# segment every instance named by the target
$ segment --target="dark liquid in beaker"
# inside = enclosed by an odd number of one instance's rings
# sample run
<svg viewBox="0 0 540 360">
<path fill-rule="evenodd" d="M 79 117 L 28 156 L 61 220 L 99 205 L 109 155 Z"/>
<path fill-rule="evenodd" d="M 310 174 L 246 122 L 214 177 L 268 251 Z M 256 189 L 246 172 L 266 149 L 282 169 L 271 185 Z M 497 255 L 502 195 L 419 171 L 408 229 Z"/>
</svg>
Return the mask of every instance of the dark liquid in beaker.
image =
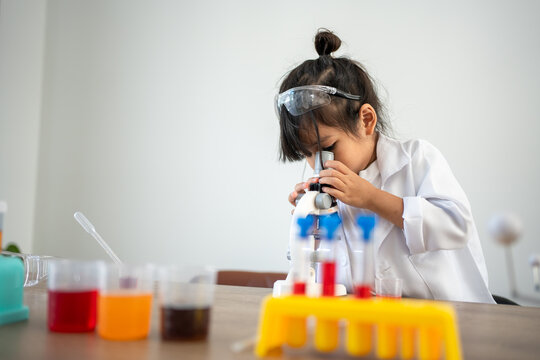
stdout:
<svg viewBox="0 0 540 360">
<path fill-rule="evenodd" d="M 210 317 L 210 307 L 198 308 L 187 308 L 161 307 L 161 329 L 162 339 L 167 340 L 204 340 L 207 336 Z"/>
</svg>

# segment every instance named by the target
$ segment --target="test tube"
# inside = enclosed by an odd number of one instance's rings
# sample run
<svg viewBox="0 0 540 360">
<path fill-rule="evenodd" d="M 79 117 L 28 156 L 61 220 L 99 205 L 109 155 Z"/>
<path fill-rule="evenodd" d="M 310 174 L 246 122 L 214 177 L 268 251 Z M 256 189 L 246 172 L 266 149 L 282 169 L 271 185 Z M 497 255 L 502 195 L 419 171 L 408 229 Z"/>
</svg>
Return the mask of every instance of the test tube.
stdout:
<svg viewBox="0 0 540 360">
<path fill-rule="evenodd" d="M 335 256 L 335 237 L 337 228 L 341 224 L 341 220 L 336 212 L 332 214 L 321 216 L 319 222 L 324 237 L 323 243 L 326 243 L 329 251 L 325 255 L 322 262 L 322 296 L 335 296 L 336 265 Z"/>
<path fill-rule="evenodd" d="M 358 298 L 371 298 L 371 290 L 374 283 L 374 265 L 373 242 L 373 231 L 376 222 L 375 215 L 371 214 L 369 215 L 361 215 L 357 218 L 357 222 L 362 234 L 358 242 L 360 250 L 358 253 L 362 255 L 362 259 L 355 259 L 356 260 L 357 271 L 353 274 L 355 290 L 355 296 Z"/>
<path fill-rule="evenodd" d="M 329 250 L 322 262 L 322 297 L 335 296 L 336 268 L 335 253 L 336 231 L 341 222 L 337 213 L 332 214 L 321 216 L 319 220 L 319 224 L 323 234 L 323 244 L 326 244 Z M 322 352 L 330 352 L 336 349 L 338 345 L 339 335 L 339 322 L 335 320 L 319 319 L 317 321 L 315 331 L 315 347 Z"/>
<path fill-rule="evenodd" d="M 375 224 L 375 215 L 362 215 L 357 218 L 357 223 L 361 230 L 361 237 L 355 242 L 354 257 L 353 262 L 354 266 L 353 271 L 354 292 L 357 299 L 367 299 L 371 298 L 371 291 L 374 274 L 374 267 L 372 242 L 372 235 Z M 351 355 L 358 356 L 363 356 L 367 355 L 371 352 L 373 332 L 373 325 L 361 323 L 350 323 L 347 328 L 346 345 L 347 350 Z"/>
<path fill-rule="evenodd" d="M 292 259 L 293 295 L 306 295 L 306 288 L 309 277 L 310 263 L 309 258 L 310 252 L 308 248 L 307 249 L 309 233 L 313 226 L 314 222 L 314 218 L 311 214 L 304 217 L 299 217 L 297 220 L 299 230 L 293 245 L 292 254 Z M 307 335 L 307 331 L 306 318 L 298 317 L 293 317 L 287 318 L 286 334 L 285 338 L 288 345 L 294 348 L 302 347 L 306 343 Z"/>
<path fill-rule="evenodd" d="M 293 265 L 293 294 L 298 295 L 305 295 L 307 282 L 309 277 L 309 265 L 310 267 L 309 256 L 308 241 L 309 233 L 312 228 L 314 223 L 314 219 L 313 215 L 308 215 L 304 218 L 300 217 L 297 220 L 299 230 L 293 246 L 293 255 L 292 259 Z"/>
</svg>

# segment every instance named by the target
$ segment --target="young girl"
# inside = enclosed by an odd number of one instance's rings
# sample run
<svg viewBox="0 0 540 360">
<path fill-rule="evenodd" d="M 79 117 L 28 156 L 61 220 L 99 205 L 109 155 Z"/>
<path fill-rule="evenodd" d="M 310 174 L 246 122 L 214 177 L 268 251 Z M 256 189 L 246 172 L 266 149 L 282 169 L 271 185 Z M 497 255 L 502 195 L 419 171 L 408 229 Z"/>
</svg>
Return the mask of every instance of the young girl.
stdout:
<svg viewBox="0 0 540 360">
<path fill-rule="evenodd" d="M 323 186 L 322 190 L 337 199 L 338 211 L 343 223 L 341 239 L 337 244 L 337 281 L 352 290 L 351 258 L 353 241 L 357 241 L 359 236 L 355 220 L 360 213 L 369 211 L 377 214 L 379 219 L 374 238 L 376 277 L 397 277 L 403 280 L 403 295 L 408 297 L 494 303 L 487 285 L 487 272 L 480 243 L 468 200 L 445 159 L 435 147 L 423 140 L 400 141 L 387 137 L 389 127 L 381 116 L 382 108 L 370 77 L 358 62 L 343 57 L 335 58 L 330 55 L 340 47 L 341 40 L 331 32 L 324 30 L 317 33 L 314 45 L 320 58 L 305 61 L 288 74 L 281 85 L 276 101 L 280 124 L 281 159 L 291 161 L 306 159 L 313 169 L 316 152 L 322 150 L 333 151 L 336 160 L 326 162 L 318 180 Z M 300 182 L 288 197 L 293 206 L 299 193 L 303 193 L 309 184 Z"/>
</svg>

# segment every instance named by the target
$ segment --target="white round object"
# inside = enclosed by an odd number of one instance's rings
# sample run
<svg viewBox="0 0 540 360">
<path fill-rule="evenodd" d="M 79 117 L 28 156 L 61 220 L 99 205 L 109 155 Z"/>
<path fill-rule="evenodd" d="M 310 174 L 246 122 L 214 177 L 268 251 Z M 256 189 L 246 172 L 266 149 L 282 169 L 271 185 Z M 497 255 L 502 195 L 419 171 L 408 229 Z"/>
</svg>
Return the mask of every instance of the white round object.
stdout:
<svg viewBox="0 0 540 360">
<path fill-rule="evenodd" d="M 531 254 L 529 258 L 529 263 L 531 267 L 540 267 L 540 254 Z"/>
<path fill-rule="evenodd" d="M 488 230 L 490 234 L 494 239 L 494 240 L 503 245 L 507 246 L 517 241 L 520 236 L 521 236 L 523 227 L 520 218 L 514 214 L 508 213 L 503 214 L 498 214 L 493 216 L 490 220 L 488 224 Z"/>
</svg>

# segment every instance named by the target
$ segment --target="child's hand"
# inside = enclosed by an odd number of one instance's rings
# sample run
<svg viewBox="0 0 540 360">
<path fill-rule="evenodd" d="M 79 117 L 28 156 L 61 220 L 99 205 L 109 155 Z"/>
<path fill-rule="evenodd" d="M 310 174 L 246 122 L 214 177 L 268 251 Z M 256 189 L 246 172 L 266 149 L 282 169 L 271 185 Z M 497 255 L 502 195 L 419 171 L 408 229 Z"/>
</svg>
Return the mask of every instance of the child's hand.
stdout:
<svg viewBox="0 0 540 360">
<path fill-rule="evenodd" d="M 314 183 L 318 181 L 318 178 L 311 178 L 306 182 L 304 182 L 296 184 L 294 190 L 289 195 L 288 200 L 293 206 L 297 206 L 295 202 L 299 194 L 301 194 L 305 193 L 306 189 L 308 189 L 310 183 Z"/>
<path fill-rule="evenodd" d="M 320 176 L 319 183 L 329 185 L 332 187 L 327 186 L 321 187 L 323 191 L 333 196 L 343 202 L 349 205 L 360 208 L 368 208 L 368 204 L 372 197 L 373 192 L 377 189 L 370 183 L 351 170 L 341 162 L 334 160 L 329 160 L 325 162 L 324 166 L 332 169 L 325 169 L 320 172 Z"/>
</svg>

